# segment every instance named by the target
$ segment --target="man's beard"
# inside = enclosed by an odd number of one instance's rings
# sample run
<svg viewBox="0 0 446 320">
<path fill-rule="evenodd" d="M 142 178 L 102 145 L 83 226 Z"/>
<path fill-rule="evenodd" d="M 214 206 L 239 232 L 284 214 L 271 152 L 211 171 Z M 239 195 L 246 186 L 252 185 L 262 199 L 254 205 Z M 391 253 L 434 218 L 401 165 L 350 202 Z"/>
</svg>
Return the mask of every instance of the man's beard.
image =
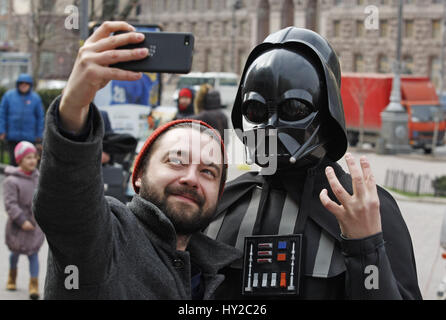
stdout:
<svg viewBox="0 0 446 320">
<path fill-rule="evenodd" d="M 141 185 L 139 194 L 141 197 L 157 206 L 169 219 L 173 225 L 177 234 L 184 235 L 190 235 L 206 228 L 211 221 L 216 208 L 216 204 L 205 211 L 203 211 L 204 199 L 192 188 L 184 186 L 172 186 L 170 185 L 165 188 L 163 194 L 161 194 L 149 183 L 142 182 Z M 168 197 L 172 195 L 186 195 L 194 200 L 198 208 L 194 205 L 185 203 L 178 201 L 174 203 L 168 201 Z M 146 180 L 143 176 L 142 181 Z"/>
</svg>

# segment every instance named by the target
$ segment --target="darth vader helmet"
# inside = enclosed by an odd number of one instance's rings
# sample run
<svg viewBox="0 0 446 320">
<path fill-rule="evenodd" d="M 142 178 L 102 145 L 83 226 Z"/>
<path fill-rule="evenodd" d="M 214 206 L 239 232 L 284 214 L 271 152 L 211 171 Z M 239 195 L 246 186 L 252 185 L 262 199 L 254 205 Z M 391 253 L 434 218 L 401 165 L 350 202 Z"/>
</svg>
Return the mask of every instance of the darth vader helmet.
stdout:
<svg viewBox="0 0 446 320">
<path fill-rule="evenodd" d="M 276 158 L 278 169 L 307 166 L 316 162 L 326 155 L 335 161 L 342 157 L 347 147 L 347 141 L 342 103 L 340 96 L 340 68 L 338 59 L 333 49 L 327 41 L 315 32 L 305 29 L 290 27 L 272 34 L 252 51 L 245 66 L 232 112 L 232 122 L 238 136 L 244 142 L 250 158 L 262 167 L 270 165 L 267 159 Z"/>
</svg>

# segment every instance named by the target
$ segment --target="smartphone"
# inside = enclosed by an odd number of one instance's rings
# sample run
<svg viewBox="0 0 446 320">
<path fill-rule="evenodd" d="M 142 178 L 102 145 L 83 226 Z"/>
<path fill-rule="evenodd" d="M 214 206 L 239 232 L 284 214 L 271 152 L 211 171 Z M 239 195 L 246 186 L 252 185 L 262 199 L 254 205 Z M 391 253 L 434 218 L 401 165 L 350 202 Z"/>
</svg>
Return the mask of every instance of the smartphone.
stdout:
<svg viewBox="0 0 446 320">
<path fill-rule="evenodd" d="M 140 32 L 145 35 L 145 39 L 141 43 L 131 44 L 116 48 L 121 49 L 148 48 L 149 52 L 148 56 L 144 59 L 117 63 L 109 66 L 126 70 L 138 72 L 176 73 L 189 73 L 192 65 L 194 44 L 194 37 L 192 33 L 155 32 Z M 118 31 L 113 34 L 121 34 L 127 31 Z"/>
</svg>

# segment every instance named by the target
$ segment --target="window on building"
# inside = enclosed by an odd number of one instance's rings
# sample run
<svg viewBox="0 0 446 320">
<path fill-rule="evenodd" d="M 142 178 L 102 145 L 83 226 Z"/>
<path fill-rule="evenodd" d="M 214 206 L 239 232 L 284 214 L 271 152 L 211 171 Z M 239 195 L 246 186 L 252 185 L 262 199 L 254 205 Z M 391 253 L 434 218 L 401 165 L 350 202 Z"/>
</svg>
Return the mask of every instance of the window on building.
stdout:
<svg viewBox="0 0 446 320">
<path fill-rule="evenodd" d="M 405 20 L 404 23 L 404 37 L 407 38 L 412 38 L 414 35 L 414 21 L 412 20 Z"/>
<path fill-rule="evenodd" d="M 213 1 L 211 0 L 207 0 L 207 10 L 212 10 L 213 8 Z"/>
<path fill-rule="evenodd" d="M 379 33 L 380 37 L 384 38 L 389 36 L 389 25 L 388 20 L 381 20 L 379 26 Z"/>
<path fill-rule="evenodd" d="M 41 0 L 41 2 L 42 10 L 47 11 L 52 11 L 54 7 L 56 0 Z"/>
<path fill-rule="evenodd" d="M 228 50 L 229 49 L 223 49 L 222 54 L 221 60 L 222 58 L 221 65 L 221 72 L 227 72 L 231 71 L 230 62 L 230 58 L 231 60 L 230 54 Z"/>
<path fill-rule="evenodd" d="M 383 5 L 389 5 L 390 4 L 390 0 L 381 0 L 380 4 Z"/>
<path fill-rule="evenodd" d="M 211 49 L 206 49 L 205 51 L 204 64 L 204 68 L 203 72 L 207 72 L 211 71 L 211 67 L 210 63 L 211 57 Z"/>
<path fill-rule="evenodd" d="M 195 22 L 191 22 L 190 25 L 190 32 L 196 36 L 197 32 L 197 23 Z"/>
<path fill-rule="evenodd" d="M 365 1 L 363 0 L 357 0 L 356 3 L 357 1 L 357 5 L 364 5 L 365 3 Z"/>
<path fill-rule="evenodd" d="M 197 0 L 192 0 L 191 3 L 191 9 L 193 10 L 197 10 Z"/>
<path fill-rule="evenodd" d="M 206 35 L 209 36 L 211 35 L 212 22 L 206 22 Z"/>
<path fill-rule="evenodd" d="M 263 42 L 264 39 L 269 35 L 270 31 L 270 10 L 269 1 L 267 0 L 260 0 L 257 11 L 257 40 L 256 38 L 257 43 Z"/>
<path fill-rule="evenodd" d="M 282 1 L 281 18 L 281 27 L 283 28 L 291 26 L 295 25 L 294 24 L 294 13 L 295 9 L 294 8 L 294 4 L 292 0 L 284 0 L 286 1 Z"/>
<path fill-rule="evenodd" d="M 383 54 L 380 54 L 378 57 L 378 67 L 377 69 L 379 73 L 388 73 L 391 71 L 390 68 L 389 60 L 387 56 Z"/>
<path fill-rule="evenodd" d="M 434 19 L 436 20 L 432 20 L 432 38 L 433 38 L 437 39 L 441 37 L 441 20 L 439 19 Z"/>
<path fill-rule="evenodd" d="M 341 33 L 341 22 L 339 20 L 335 20 L 333 23 L 333 36 L 336 37 L 340 37 Z"/>
<path fill-rule="evenodd" d="M 225 37 L 230 36 L 229 23 L 229 21 L 223 21 L 222 24 L 222 37 Z"/>
<path fill-rule="evenodd" d="M 9 11 L 9 0 L 0 0 L 0 15 L 7 15 Z"/>
<path fill-rule="evenodd" d="M 356 37 L 363 37 L 365 34 L 364 21 L 360 20 L 359 20 L 357 21 L 356 22 Z"/>
<path fill-rule="evenodd" d="M 441 64 L 440 59 L 436 56 L 431 56 L 429 59 L 429 76 L 432 82 L 436 88 L 439 88 L 441 75 Z"/>
<path fill-rule="evenodd" d="M 362 54 L 354 54 L 354 60 L 353 71 L 356 72 L 364 72 L 364 63 Z"/>
<path fill-rule="evenodd" d="M 407 74 L 413 74 L 414 70 L 414 66 L 413 57 L 410 55 L 404 55 L 402 61 L 403 62 L 402 69 L 402 73 Z"/>
<path fill-rule="evenodd" d="M 238 50 L 238 59 L 235 72 L 239 74 L 242 72 L 248 56 L 248 51 L 242 48 Z"/>
<path fill-rule="evenodd" d="M 7 30 L 8 32 L 7 25 L 4 23 L 0 22 L 0 42 L 3 42 L 8 40 L 8 35 Z"/>
<path fill-rule="evenodd" d="M 239 36 L 243 37 L 243 36 L 247 35 L 247 22 L 248 21 L 244 20 L 240 22 L 239 29 Z"/>
<path fill-rule="evenodd" d="M 335 0 L 334 3 L 335 6 L 338 6 L 342 4 L 344 2 L 341 0 Z"/>
</svg>

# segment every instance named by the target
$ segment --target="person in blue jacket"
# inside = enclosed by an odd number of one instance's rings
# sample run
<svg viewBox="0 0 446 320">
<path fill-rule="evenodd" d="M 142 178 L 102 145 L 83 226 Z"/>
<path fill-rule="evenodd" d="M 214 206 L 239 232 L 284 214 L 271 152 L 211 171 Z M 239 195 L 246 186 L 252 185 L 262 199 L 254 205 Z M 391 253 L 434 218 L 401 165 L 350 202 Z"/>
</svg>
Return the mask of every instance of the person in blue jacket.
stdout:
<svg viewBox="0 0 446 320">
<path fill-rule="evenodd" d="M 42 142 L 42 138 L 44 126 L 44 111 L 41 98 L 37 93 L 32 90 L 33 86 L 33 80 L 31 76 L 27 74 L 20 74 L 16 82 L 16 88 L 8 91 L 4 95 L 0 103 L 0 140 L 6 141 L 8 150 L 10 157 L 10 164 L 15 166 L 14 153 L 15 146 L 21 141 L 28 141 L 39 147 Z"/>
</svg>

